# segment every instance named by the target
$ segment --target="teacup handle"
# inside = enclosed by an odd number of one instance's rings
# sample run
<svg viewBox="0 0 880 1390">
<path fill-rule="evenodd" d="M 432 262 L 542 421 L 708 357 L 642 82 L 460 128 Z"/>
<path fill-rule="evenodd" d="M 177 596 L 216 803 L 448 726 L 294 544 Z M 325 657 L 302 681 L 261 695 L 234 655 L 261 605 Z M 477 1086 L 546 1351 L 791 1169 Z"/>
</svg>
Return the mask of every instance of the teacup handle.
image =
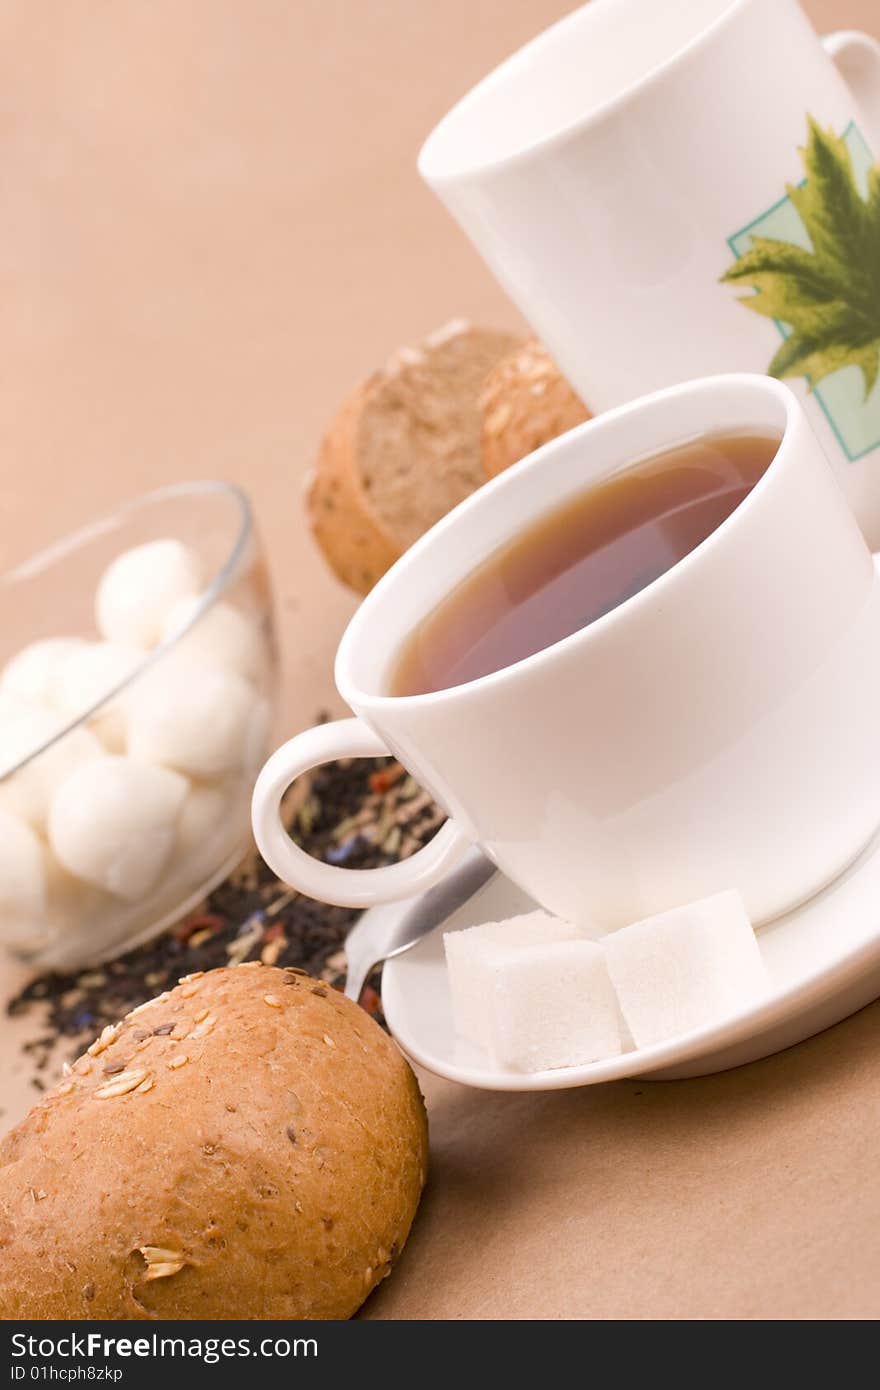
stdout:
<svg viewBox="0 0 880 1390">
<path fill-rule="evenodd" d="M 378 736 L 356 717 L 314 727 L 283 744 L 268 760 L 257 779 L 252 800 L 252 822 L 257 845 L 266 863 L 279 878 L 314 898 L 342 906 L 363 908 L 412 896 L 428 889 L 461 858 L 471 843 L 451 821 L 446 822 L 429 844 L 399 863 L 372 869 L 351 869 L 330 865 L 313 858 L 291 840 L 282 823 L 280 812 L 282 797 L 295 778 L 319 765 L 341 758 L 390 756 L 389 750 Z"/>
<path fill-rule="evenodd" d="M 869 126 L 868 136 L 875 144 L 880 142 L 880 42 L 866 34 L 854 30 L 835 32 L 822 37 L 822 43 L 851 90 Z"/>
</svg>

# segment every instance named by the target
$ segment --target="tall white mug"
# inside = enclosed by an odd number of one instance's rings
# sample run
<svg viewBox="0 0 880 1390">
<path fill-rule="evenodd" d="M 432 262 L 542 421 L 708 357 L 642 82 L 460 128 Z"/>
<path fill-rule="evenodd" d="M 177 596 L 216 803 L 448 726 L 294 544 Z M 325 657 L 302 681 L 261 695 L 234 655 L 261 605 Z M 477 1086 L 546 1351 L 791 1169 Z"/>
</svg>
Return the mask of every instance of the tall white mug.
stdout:
<svg viewBox="0 0 880 1390">
<path fill-rule="evenodd" d="M 869 173 L 880 150 L 880 44 L 862 34 L 841 32 L 820 41 L 796 0 L 592 0 L 523 48 L 472 90 L 439 124 L 420 151 L 419 170 L 460 224 L 595 414 L 663 386 L 718 371 L 765 371 L 790 378 L 872 547 L 880 543 L 880 181 Z"/>
<path fill-rule="evenodd" d="M 315 897 L 359 907 L 406 896 L 434 882 L 472 842 L 546 908 L 599 932 L 635 919 L 728 888 L 739 889 L 755 922 L 773 917 L 825 885 L 854 858 L 880 824 L 880 583 L 870 554 L 800 404 L 787 386 L 765 376 L 734 374 L 673 387 L 608 412 L 553 441 L 464 501 L 413 546 L 365 599 L 342 638 L 336 662 L 337 688 L 358 717 L 308 730 L 277 750 L 259 776 L 252 804 L 257 845 L 276 874 Z M 708 538 L 664 575 L 583 629 L 522 661 L 458 687 L 402 698 L 389 693 L 391 672 L 409 634 L 476 566 L 540 517 L 634 461 L 708 432 L 745 430 L 779 435 L 780 449 L 751 492 Z M 292 779 L 323 761 L 394 753 L 451 817 L 432 842 L 404 862 L 371 870 L 349 870 L 313 860 L 287 836 L 280 817 L 281 800 Z"/>
</svg>

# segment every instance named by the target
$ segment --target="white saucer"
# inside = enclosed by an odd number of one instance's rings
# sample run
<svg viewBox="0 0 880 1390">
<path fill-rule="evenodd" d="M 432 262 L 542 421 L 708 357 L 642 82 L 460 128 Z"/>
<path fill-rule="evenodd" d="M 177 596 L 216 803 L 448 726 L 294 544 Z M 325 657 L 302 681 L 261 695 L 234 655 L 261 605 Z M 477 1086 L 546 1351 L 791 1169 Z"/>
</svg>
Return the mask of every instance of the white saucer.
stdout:
<svg viewBox="0 0 880 1390">
<path fill-rule="evenodd" d="M 454 1037 L 441 931 L 432 932 L 412 950 L 385 963 L 382 984 L 383 1008 L 391 1032 L 412 1060 L 437 1075 L 481 1089 L 526 1091 L 569 1088 L 629 1077 L 677 1079 L 726 1070 L 780 1051 L 834 1024 L 880 996 L 880 832 L 849 869 L 829 887 L 801 907 L 759 930 L 758 939 L 772 983 L 767 1001 L 716 1025 L 654 1046 L 582 1066 L 524 1074 L 496 1070 L 480 1050 L 467 1048 Z M 507 879 L 499 874 L 445 924 L 444 930 L 464 927 L 530 910 L 536 905 Z"/>
</svg>

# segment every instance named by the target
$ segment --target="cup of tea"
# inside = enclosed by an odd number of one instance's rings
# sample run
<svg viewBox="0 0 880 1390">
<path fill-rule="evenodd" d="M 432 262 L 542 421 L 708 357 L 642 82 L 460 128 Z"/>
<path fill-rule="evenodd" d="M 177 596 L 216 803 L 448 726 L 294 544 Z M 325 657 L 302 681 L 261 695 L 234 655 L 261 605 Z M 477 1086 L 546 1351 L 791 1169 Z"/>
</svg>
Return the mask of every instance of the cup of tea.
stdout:
<svg viewBox="0 0 880 1390">
<path fill-rule="evenodd" d="M 880 825 L 880 583 L 873 560 L 802 407 L 787 386 L 763 375 L 731 374 L 668 388 L 598 417 L 549 443 L 464 501 L 417 542 L 366 597 L 342 638 L 334 670 L 339 691 L 357 716 L 300 733 L 271 756 L 255 786 L 252 818 L 259 849 L 277 875 L 313 897 L 359 907 L 402 898 L 431 886 L 472 842 L 546 909 L 598 933 L 729 887 L 739 890 L 755 923 L 772 918 L 813 894 L 848 865 Z M 292 842 L 281 821 L 280 801 L 294 778 L 326 760 L 394 754 L 450 816 L 434 839 L 405 862 L 352 871 L 317 861 Z"/>
<path fill-rule="evenodd" d="M 871 545 L 880 548 L 880 350 L 865 347 L 864 323 L 878 324 L 877 294 L 862 273 L 865 255 L 851 248 L 876 244 L 880 233 L 868 200 L 869 173 L 880 150 L 880 43 L 850 31 L 820 40 L 796 0 L 592 0 L 537 37 L 483 80 L 438 124 L 420 152 L 419 171 L 460 224 L 594 414 L 649 391 L 713 372 L 756 371 L 791 379 Z"/>
</svg>

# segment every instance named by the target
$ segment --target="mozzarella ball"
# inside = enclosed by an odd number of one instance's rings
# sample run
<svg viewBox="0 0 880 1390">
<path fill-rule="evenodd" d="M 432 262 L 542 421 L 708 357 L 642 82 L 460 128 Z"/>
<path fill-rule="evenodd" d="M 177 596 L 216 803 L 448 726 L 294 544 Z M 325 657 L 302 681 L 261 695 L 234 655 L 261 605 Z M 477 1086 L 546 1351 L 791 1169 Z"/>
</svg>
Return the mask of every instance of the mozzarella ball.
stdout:
<svg viewBox="0 0 880 1390">
<path fill-rule="evenodd" d="M 101 635 L 109 641 L 149 648 L 160 641 L 165 620 L 176 602 L 198 594 L 202 578 L 200 558 L 191 548 L 173 538 L 144 543 L 121 554 L 105 571 L 99 583 L 96 598 L 96 622 Z"/>
<path fill-rule="evenodd" d="M 210 778 L 242 766 L 248 747 L 249 727 L 258 699 L 251 685 L 233 672 L 205 666 L 176 653 L 169 653 L 133 687 L 127 707 L 127 746 L 130 757 L 171 767 L 196 777 Z"/>
<path fill-rule="evenodd" d="M 28 706 L 20 699 L 6 692 L 0 686 L 0 726 L 21 715 Z"/>
<path fill-rule="evenodd" d="M 264 676 L 267 663 L 265 641 L 258 620 L 248 617 L 227 602 L 216 602 L 201 615 L 192 628 L 180 638 L 179 649 L 189 657 L 234 671 L 245 678 L 259 683 Z M 202 596 L 182 600 L 171 609 L 163 630 L 163 639 L 168 640 L 180 632 L 192 618 L 202 600 Z"/>
<path fill-rule="evenodd" d="M 44 847 L 32 829 L 11 813 L 0 807 L 0 943 L 20 947 L 36 944 L 46 935 L 47 884 Z"/>
<path fill-rule="evenodd" d="M 243 767 L 246 773 L 255 778 L 269 754 L 272 723 L 272 706 L 267 698 L 258 698 L 255 703 L 249 721 L 244 744 Z"/>
<path fill-rule="evenodd" d="M 58 712 L 46 707 L 23 705 L 11 710 L 0 726 L 0 778 L 6 775 L 9 771 L 59 733 L 64 726 L 64 718 Z"/>
<path fill-rule="evenodd" d="M 8 661 L 0 674 L 0 687 L 8 695 L 28 703 L 51 703 L 56 676 L 61 664 L 70 654 L 84 643 L 79 638 L 51 638 L 32 643 L 24 648 Z"/>
<path fill-rule="evenodd" d="M 116 916 L 120 908 L 105 891 L 74 876 L 61 864 L 50 849 L 46 846 L 44 857 L 47 881 L 47 903 L 46 920 L 49 937 L 54 941 L 72 936 L 87 935 L 91 942 L 103 914 L 110 906 Z"/>
<path fill-rule="evenodd" d="M 82 644 L 62 662 L 55 681 L 54 695 L 56 707 L 72 719 L 93 707 L 131 675 L 145 659 L 143 648 L 111 642 L 93 642 Z M 90 718 L 90 727 L 109 752 L 124 752 L 125 745 L 124 692 L 104 705 Z"/>
<path fill-rule="evenodd" d="M 214 841 L 234 810 L 236 794 L 241 795 L 241 789 L 233 779 L 229 784 L 195 784 L 191 786 L 178 818 L 177 827 L 176 854 L 180 863 L 198 862 L 208 849 L 213 850 Z"/>
<path fill-rule="evenodd" d="M 177 818 L 187 792 L 187 780 L 168 769 L 140 763 L 129 758 L 104 755 L 80 766 L 60 785 L 53 798 L 49 816 L 49 844 L 63 866 L 79 878 L 133 902 L 154 888 L 173 848 Z"/>
<path fill-rule="evenodd" d="M 102 754 L 103 749 L 95 735 L 82 726 L 73 727 L 55 743 L 43 748 L 64 726 L 65 720 L 57 711 L 35 707 L 25 709 L 0 725 L 0 806 L 22 818 L 39 831 L 45 830 L 50 802 L 57 787 L 76 767 Z M 17 766 L 29 757 L 24 766 Z"/>
</svg>

